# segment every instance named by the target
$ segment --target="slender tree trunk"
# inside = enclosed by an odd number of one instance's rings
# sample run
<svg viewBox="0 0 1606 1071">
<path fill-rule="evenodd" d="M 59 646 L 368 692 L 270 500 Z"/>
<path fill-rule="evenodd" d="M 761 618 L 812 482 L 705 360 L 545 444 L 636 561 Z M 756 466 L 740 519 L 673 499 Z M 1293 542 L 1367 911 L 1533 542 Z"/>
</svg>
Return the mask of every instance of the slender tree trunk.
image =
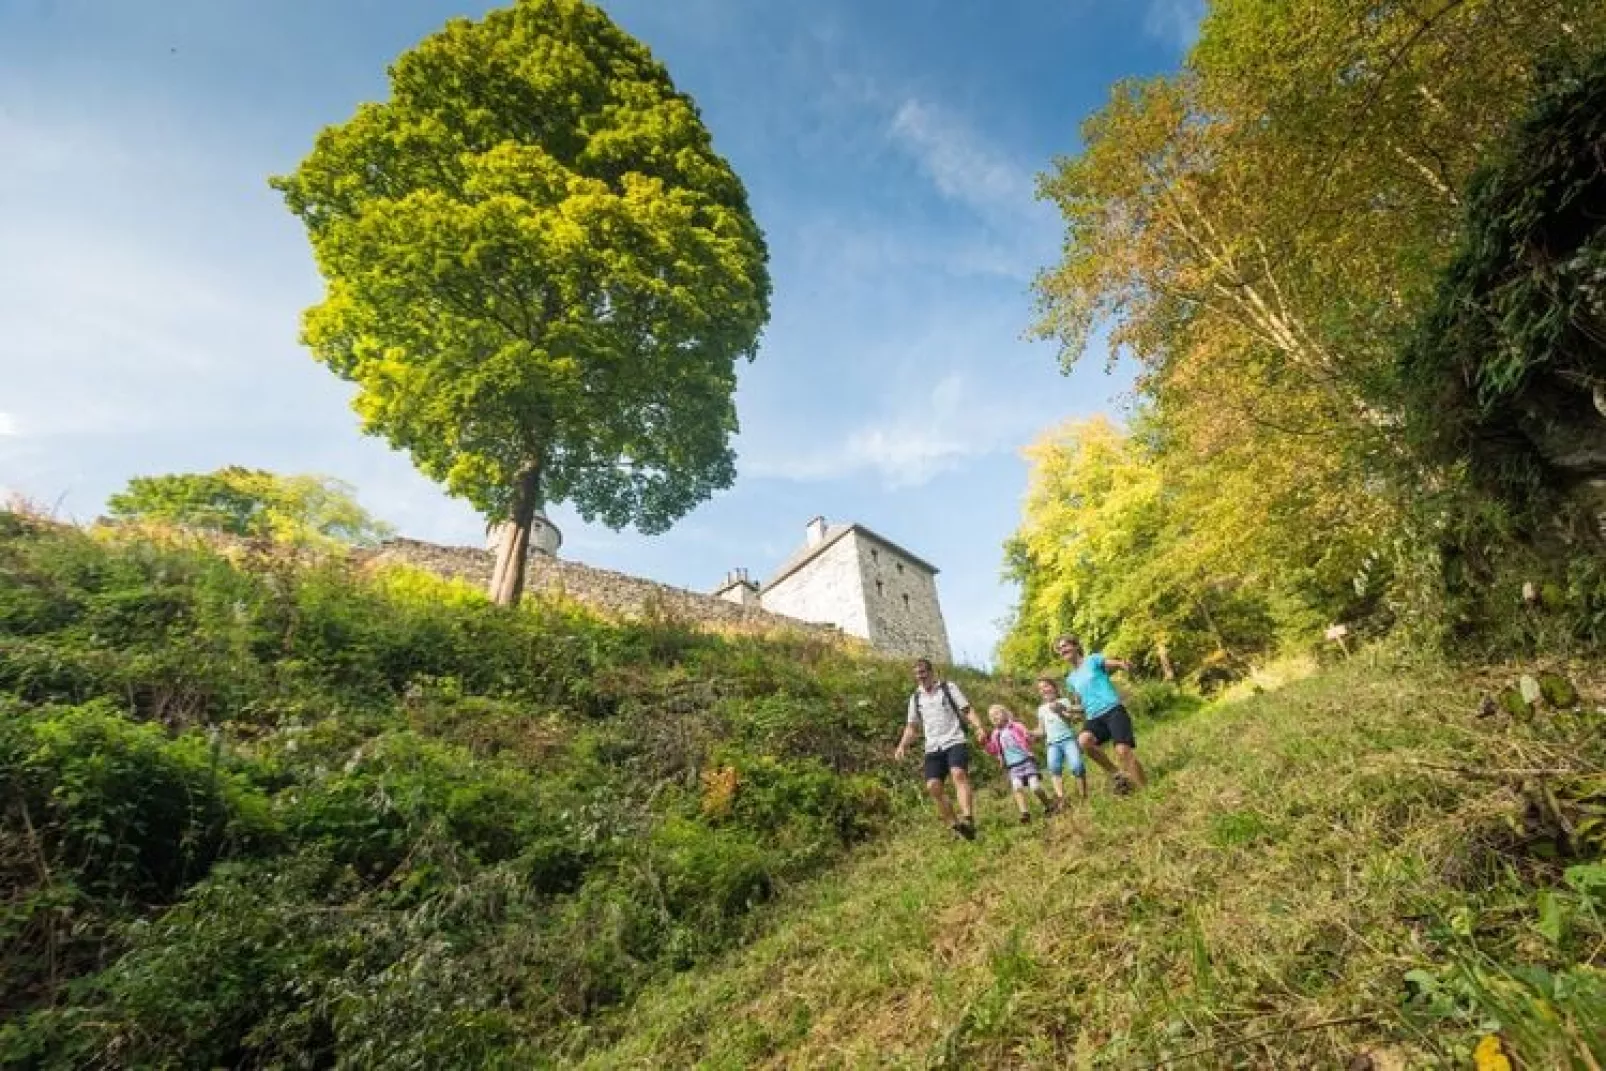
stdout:
<svg viewBox="0 0 1606 1071">
<path fill-rule="evenodd" d="M 1218 649 L 1230 659 L 1235 659 L 1233 653 L 1227 645 L 1224 636 L 1218 627 L 1203 598 L 1199 596 L 1194 596 L 1193 600 L 1203 616 L 1209 631 L 1218 644 Z"/>
<path fill-rule="evenodd" d="M 519 476 L 516 484 L 509 518 L 500 525 L 496 560 L 489 590 L 490 598 L 499 605 L 517 605 L 524 587 L 531 528 L 534 516 L 541 506 L 540 464 L 532 464 Z"/>
<path fill-rule="evenodd" d="M 1163 639 L 1156 642 L 1156 654 L 1162 670 L 1163 680 L 1167 682 L 1173 682 L 1175 678 L 1174 668 L 1169 656 L 1167 643 Z"/>
</svg>

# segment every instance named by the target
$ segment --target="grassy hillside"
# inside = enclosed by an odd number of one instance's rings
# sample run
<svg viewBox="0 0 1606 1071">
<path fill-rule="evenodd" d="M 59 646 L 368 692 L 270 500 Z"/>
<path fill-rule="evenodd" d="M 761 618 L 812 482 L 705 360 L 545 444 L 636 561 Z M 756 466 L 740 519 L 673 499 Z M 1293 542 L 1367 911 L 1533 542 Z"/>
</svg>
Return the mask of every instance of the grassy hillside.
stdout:
<svg viewBox="0 0 1606 1071">
<path fill-rule="evenodd" d="M 907 668 L 811 638 L 723 638 L 667 621 L 608 623 L 566 604 L 499 609 L 468 588 L 404 569 L 366 576 L 337 560 L 298 560 L 270 547 L 220 552 L 181 538 L 73 530 L 0 512 L 0 1066 L 343 1067 L 528 1065 L 657 978 L 691 968 L 753 932 L 753 909 L 835 865 L 852 846 L 877 837 L 913 799 L 907 778 L 885 764 L 909 684 Z"/>
<path fill-rule="evenodd" d="M 588 1066 L 852 1066 L 1337 1067 L 1468 1066 L 1476 1043 L 1493 1032 L 1521 1066 L 1597 1068 L 1606 1057 L 1606 868 L 1600 865 L 1606 797 L 1603 714 L 1477 715 L 1481 691 L 1509 677 L 1478 678 L 1360 660 L 1333 674 L 1154 727 L 1141 740 L 1155 785 L 1133 799 L 1098 793 L 1088 808 L 1048 825 L 1013 827 L 1001 792 L 988 794 L 978 843 L 954 843 L 923 821 L 858 854 L 841 878 L 814 887 L 777 911 L 771 931 L 709 968 L 654 989 L 592 1042 Z M 1531 769 L 1586 771 L 1537 778 Z"/>
<path fill-rule="evenodd" d="M 1578 710 L 1479 714 L 1479 696 L 1507 681 L 1368 661 L 1258 697 L 1140 724 L 1154 788 L 1023 829 L 985 767 L 981 841 L 963 844 L 930 819 L 912 768 L 887 762 L 908 687 L 907 667 L 804 637 L 719 637 L 666 621 L 611 623 L 558 603 L 501 610 L 470 589 L 404 570 L 365 575 L 336 560 L 294 560 L 272 549 L 219 551 L 166 536 L 79 532 L 0 512 L 0 1065 L 24 1067 L 344 1067 L 910 1065 L 1262 1066 L 1456 1064 L 1490 1033 L 1533 1068 L 1604 1060 L 1606 759 L 1600 680 L 1574 670 L 1590 701 Z M 964 677 L 977 701 L 1012 695 L 997 682 Z"/>
</svg>

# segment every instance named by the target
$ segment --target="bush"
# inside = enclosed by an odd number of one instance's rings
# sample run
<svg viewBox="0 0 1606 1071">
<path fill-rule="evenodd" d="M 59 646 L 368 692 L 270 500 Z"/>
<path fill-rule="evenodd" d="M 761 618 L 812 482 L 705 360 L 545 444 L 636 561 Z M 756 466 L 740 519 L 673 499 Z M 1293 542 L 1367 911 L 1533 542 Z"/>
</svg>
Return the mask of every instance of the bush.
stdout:
<svg viewBox="0 0 1606 1071">
<path fill-rule="evenodd" d="M 1181 716 L 1191 713 L 1204 705 L 1205 701 L 1201 696 L 1185 690 L 1171 682 L 1145 680 L 1125 686 L 1122 690 L 1124 704 L 1135 719 L 1146 720 Z"/>
<path fill-rule="evenodd" d="M 885 763 L 909 688 L 905 666 L 851 655 L 813 638 L 717 637 L 664 620 L 614 625 L 559 601 L 496 608 L 467 586 L 401 568 L 366 575 L 340 559 L 213 551 L 195 541 L 121 529 L 91 534 L 0 514 L 0 878 L 19 890 L 0 913 L 0 1064 L 23 1066 L 526 1066 L 554 1039 L 657 975 L 710 957 L 747 932 L 752 909 L 883 828 L 892 808 Z M 704 808 L 710 783 L 729 789 Z"/>
<path fill-rule="evenodd" d="M 156 725 L 130 722 L 104 702 L 69 708 L 46 707 L 8 717 L 0 726 L 0 768 L 6 771 L 6 811 L 22 819 L 33 849 L 50 872 L 68 874 L 88 892 L 160 900 L 201 875 L 232 844 L 237 849 L 271 836 L 266 799 L 250 789 L 221 759 L 220 742 L 192 732 L 171 738 Z"/>
</svg>

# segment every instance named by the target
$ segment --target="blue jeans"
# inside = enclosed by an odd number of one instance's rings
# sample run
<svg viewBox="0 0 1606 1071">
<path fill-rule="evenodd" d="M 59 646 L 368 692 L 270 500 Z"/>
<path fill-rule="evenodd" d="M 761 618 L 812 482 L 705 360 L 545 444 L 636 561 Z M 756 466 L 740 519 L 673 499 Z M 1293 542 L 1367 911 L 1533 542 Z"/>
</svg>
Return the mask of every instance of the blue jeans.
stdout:
<svg viewBox="0 0 1606 1071">
<path fill-rule="evenodd" d="M 1052 775 L 1059 776 L 1064 771 L 1068 771 L 1071 775 L 1079 778 L 1085 776 L 1085 766 L 1081 750 L 1074 738 L 1068 737 L 1047 744 L 1047 761 L 1049 770 Z"/>
</svg>

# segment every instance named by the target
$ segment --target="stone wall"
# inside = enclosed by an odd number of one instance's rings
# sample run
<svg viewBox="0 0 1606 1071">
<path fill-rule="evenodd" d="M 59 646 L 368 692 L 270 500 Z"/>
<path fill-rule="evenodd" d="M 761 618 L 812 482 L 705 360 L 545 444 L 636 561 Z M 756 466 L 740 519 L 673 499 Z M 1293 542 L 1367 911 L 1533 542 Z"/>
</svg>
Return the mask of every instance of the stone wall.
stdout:
<svg viewBox="0 0 1606 1071">
<path fill-rule="evenodd" d="M 817 622 L 831 622 L 847 633 L 869 639 L 870 635 L 860 569 L 855 546 L 855 534 L 850 534 L 835 541 L 802 566 L 764 589 L 760 598 L 765 609 L 795 619 Z"/>
<path fill-rule="evenodd" d="M 951 655 L 934 576 L 924 565 L 911 561 L 896 548 L 857 529 L 844 542 L 854 542 L 864 596 L 868 626 L 866 637 L 877 649 L 912 657 L 927 657 L 938 663 L 949 663 Z"/>
<path fill-rule="evenodd" d="M 858 526 L 761 593 L 764 608 L 800 620 L 833 623 L 845 632 L 868 640 L 877 650 L 900 656 L 927 657 L 946 664 L 951 655 L 934 576 L 928 567 Z"/>
<path fill-rule="evenodd" d="M 533 594 L 546 593 L 570 598 L 610 617 L 635 617 L 660 615 L 694 623 L 750 632 L 805 631 L 840 637 L 841 631 L 831 626 L 806 622 L 704 594 L 566 560 L 535 554 L 530 556 L 526 577 L 526 592 Z M 450 547 L 398 537 L 362 555 L 371 564 L 399 563 L 485 587 L 495 560 L 491 552 L 471 547 Z"/>
</svg>

